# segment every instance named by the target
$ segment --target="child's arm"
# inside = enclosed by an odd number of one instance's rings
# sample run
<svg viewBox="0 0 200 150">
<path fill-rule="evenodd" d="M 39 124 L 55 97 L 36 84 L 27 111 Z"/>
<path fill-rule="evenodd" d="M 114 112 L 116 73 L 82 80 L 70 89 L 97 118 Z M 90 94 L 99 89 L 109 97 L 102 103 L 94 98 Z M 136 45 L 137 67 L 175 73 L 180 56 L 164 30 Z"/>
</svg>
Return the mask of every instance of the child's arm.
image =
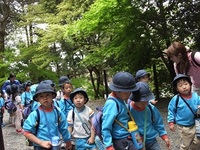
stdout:
<svg viewBox="0 0 200 150">
<path fill-rule="evenodd" d="M 25 137 L 34 143 L 35 143 L 41 146 L 42 147 L 47 148 L 51 148 L 51 142 L 49 141 L 43 141 L 41 140 L 31 133 L 25 132 L 24 135 Z"/>
<path fill-rule="evenodd" d="M 95 131 L 91 123 L 91 127 L 90 131 L 91 129 L 91 134 L 89 140 L 88 138 L 88 143 L 91 144 L 93 144 L 95 139 Z M 92 119 L 90 119 L 90 124 L 92 121 Z"/>
<path fill-rule="evenodd" d="M 71 135 L 72 133 L 73 127 L 72 126 L 68 126 L 68 130 Z"/>
</svg>

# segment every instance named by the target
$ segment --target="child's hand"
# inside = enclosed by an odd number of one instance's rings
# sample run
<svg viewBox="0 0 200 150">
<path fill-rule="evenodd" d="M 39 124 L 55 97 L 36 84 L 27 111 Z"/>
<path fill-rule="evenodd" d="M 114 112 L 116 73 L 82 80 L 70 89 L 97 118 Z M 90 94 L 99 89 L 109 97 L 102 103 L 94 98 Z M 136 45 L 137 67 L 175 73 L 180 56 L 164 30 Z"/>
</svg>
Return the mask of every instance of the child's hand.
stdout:
<svg viewBox="0 0 200 150">
<path fill-rule="evenodd" d="M 93 144 L 94 142 L 94 138 L 90 137 L 88 140 L 88 144 Z"/>
<path fill-rule="evenodd" d="M 167 138 L 163 141 L 165 141 L 166 145 L 168 148 L 169 149 L 171 149 L 171 143 L 169 139 L 170 138 Z"/>
<path fill-rule="evenodd" d="M 67 141 L 69 142 L 66 142 L 66 146 L 65 149 L 68 150 L 72 150 L 72 146 L 71 141 Z"/>
<path fill-rule="evenodd" d="M 154 105 L 159 101 L 157 100 L 150 100 L 150 103 Z"/>
<path fill-rule="evenodd" d="M 175 127 L 173 123 L 169 125 L 170 130 L 174 132 L 175 132 Z"/>
<path fill-rule="evenodd" d="M 50 147 L 51 149 L 51 145 L 52 146 L 50 141 L 42 141 L 40 144 L 41 147 L 49 149 Z"/>
</svg>

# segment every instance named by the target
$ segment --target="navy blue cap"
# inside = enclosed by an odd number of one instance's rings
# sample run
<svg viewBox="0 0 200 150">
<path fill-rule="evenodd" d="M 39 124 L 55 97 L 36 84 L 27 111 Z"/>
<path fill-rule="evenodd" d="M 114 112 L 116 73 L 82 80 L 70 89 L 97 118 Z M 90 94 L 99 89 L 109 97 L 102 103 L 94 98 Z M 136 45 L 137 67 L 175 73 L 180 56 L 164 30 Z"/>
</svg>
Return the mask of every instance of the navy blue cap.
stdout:
<svg viewBox="0 0 200 150">
<path fill-rule="evenodd" d="M 139 79 L 140 77 L 144 77 L 142 76 L 148 75 L 149 78 L 150 76 L 150 74 L 144 70 L 138 70 L 136 73 L 136 79 Z"/>
<path fill-rule="evenodd" d="M 137 82 L 136 85 L 138 86 L 139 90 L 131 93 L 130 97 L 128 98 L 131 100 L 137 102 L 143 101 L 147 102 L 151 100 L 154 100 L 155 98 L 153 94 L 150 89 L 149 85 L 145 82 Z"/>
<path fill-rule="evenodd" d="M 33 96 L 33 100 L 37 101 L 36 100 L 36 98 L 38 94 L 45 93 L 53 93 L 54 95 L 53 99 L 54 98 L 56 97 L 56 93 L 49 84 L 41 83 L 37 85 L 35 95 Z"/>
<path fill-rule="evenodd" d="M 115 74 L 112 80 L 112 82 L 109 86 L 109 88 L 113 91 L 129 92 L 136 91 L 138 90 L 138 86 L 137 88 L 136 83 L 134 76 L 133 78 L 133 75 L 128 72 L 120 72 L 116 74 Z"/>
<path fill-rule="evenodd" d="M 48 84 L 52 86 L 53 87 L 55 87 L 55 85 L 53 81 L 51 80 L 44 80 L 39 83 L 41 83 Z"/>
<path fill-rule="evenodd" d="M 66 76 L 61 76 L 59 79 L 58 84 L 59 82 L 59 86 L 63 86 L 63 84 L 70 84 L 71 83 L 68 77 Z"/>
</svg>

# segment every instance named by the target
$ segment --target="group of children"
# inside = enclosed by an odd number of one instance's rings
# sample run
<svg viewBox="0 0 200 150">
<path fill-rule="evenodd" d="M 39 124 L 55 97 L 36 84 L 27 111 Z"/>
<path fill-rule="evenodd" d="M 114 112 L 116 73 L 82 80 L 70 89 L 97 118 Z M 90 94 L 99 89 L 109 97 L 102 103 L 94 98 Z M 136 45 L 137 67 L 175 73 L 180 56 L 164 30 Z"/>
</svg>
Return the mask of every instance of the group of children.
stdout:
<svg viewBox="0 0 200 150">
<path fill-rule="evenodd" d="M 34 150 L 50 150 L 52 146 L 52 141 L 53 137 L 61 137 L 65 144 L 65 149 L 73 149 L 84 150 L 88 149 L 93 150 L 97 149 L 95 142 L 95 130 L 92 125 L 92 119 L 95 113 L 91 108 L 86 105 L 89 100 L 87 93 L 84 89 L 80 88 L 74 90 L 70 81 L 65 75 L 59 78 L 59 85 L 62 92 L 56 93 L 55 86 L 51 80 L 45 80 L 37 85 L 32 100 L 38 104 L 25 121 L 23 127 L 25 137 L 34 143 Z M 109 86 L 111 91 L 103 107 L 101 138 L 106 150 L 137 150 L 137 148 L 134 144 L 134 140 L 130 133 L 130 126 L 128 126 L 128 121 L 133 121 L 137 127 L 139 133 L 142 138 L 143 149 L 150 150 L 162 150 L 157 140 L 158 136 L 162 138 L 166 144 L 167 149 L 171 149 L 171 144 L 163 123 L 162 117 L 158 109 L 154 106 L 157 102 L 148 84 L 150 76 L 151 75 L 144 70 L 139 70 L 136 74 L 136 79 L 128 72 L 119 72 L 115 74 Z M 200 140 L 195 136 L 194 115 L 186 104 L 187 102 L 195 114 L 200 103 L 198 94 L 191 92 L 191 82 L 189 77 L 185 75 L 179 74 L 173 79 L 173 86 L 179 94 L 174 96 L 170 102 L 168 108 L 168 118 L 169 126 L 172 131 L 175 131 L 175 125 L 176 123 L 180 132 L 182 141 L 180 145 L 180 150 L 187 150 L 189 149 L 196 150 L 200 148 Z M 23 109 L 24 104 L 19 108 L 19 110 Z M 176 105 L 177 97 L 180 99 Z"/>
</svg>

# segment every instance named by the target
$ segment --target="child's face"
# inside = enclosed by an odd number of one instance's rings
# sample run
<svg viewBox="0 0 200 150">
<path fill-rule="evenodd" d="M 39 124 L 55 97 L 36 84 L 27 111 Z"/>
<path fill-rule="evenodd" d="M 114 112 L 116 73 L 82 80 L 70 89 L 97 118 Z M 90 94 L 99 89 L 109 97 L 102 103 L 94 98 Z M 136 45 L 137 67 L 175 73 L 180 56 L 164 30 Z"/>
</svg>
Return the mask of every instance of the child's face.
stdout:
<svg viewBox="0 0 200 150">
<path fill-rule="evenodd" d="M 38 102 L 42 105 L 43 108 L 51 108 L 52 103 L 52 99 L 55 97 L 53 97 L 53 93 L 51 93 L 47 92 L 49 93 L 44 93 L 38 94 L 37 98 L 36 98 Z"/>
<path fill-rule="evenodd" d="M 131 93 L 132 92 L 115 92 L 117 98 L 123 100 L 127 101 Z"/>
<path fill-rule="evenodd" d="M 141 77 L 137 80 L 140 82 L 144 82 L 148 83 L 149 81 L 149 76 L 147 75 L 145 75 Z"/>
<path fill-rule="evenodd" d="M 26 91 L 30 91 L 30 86 L 26 86 Z"/>
<path fill-rule="evenodd" d="M 86 102 L 86 100 L 83 94 L 82 93 L 78 93 L 74 96 L 73 101 L 74 105 L 78 108 L 82 108 Z"/>
<path fill-rule="evenodd" d="M 145 101 L 141 101 L 139 102 L 135 102 L 135 105 L 140 108 L 142 109 L 146 109 L 145 108 L 148 104 L 149 103 Z"/>
<path fill-rule="evenodd" d="M 189 82 L 187 80 L 181 79 L 182 80 L 178 80 L 177 83 L 177 88 L 176 88 L 179 94 L 186 95 L 190 95 L 191 90 L 191 86 Z"/>
<path fill-rule="evenodd" d="M 64 84 L 63 87 L 63 89 L 62 89 L 64 93 L 64 95 L 69 96 L 72 91 L 72 85 L 70 84 Z"/>
</svg>

